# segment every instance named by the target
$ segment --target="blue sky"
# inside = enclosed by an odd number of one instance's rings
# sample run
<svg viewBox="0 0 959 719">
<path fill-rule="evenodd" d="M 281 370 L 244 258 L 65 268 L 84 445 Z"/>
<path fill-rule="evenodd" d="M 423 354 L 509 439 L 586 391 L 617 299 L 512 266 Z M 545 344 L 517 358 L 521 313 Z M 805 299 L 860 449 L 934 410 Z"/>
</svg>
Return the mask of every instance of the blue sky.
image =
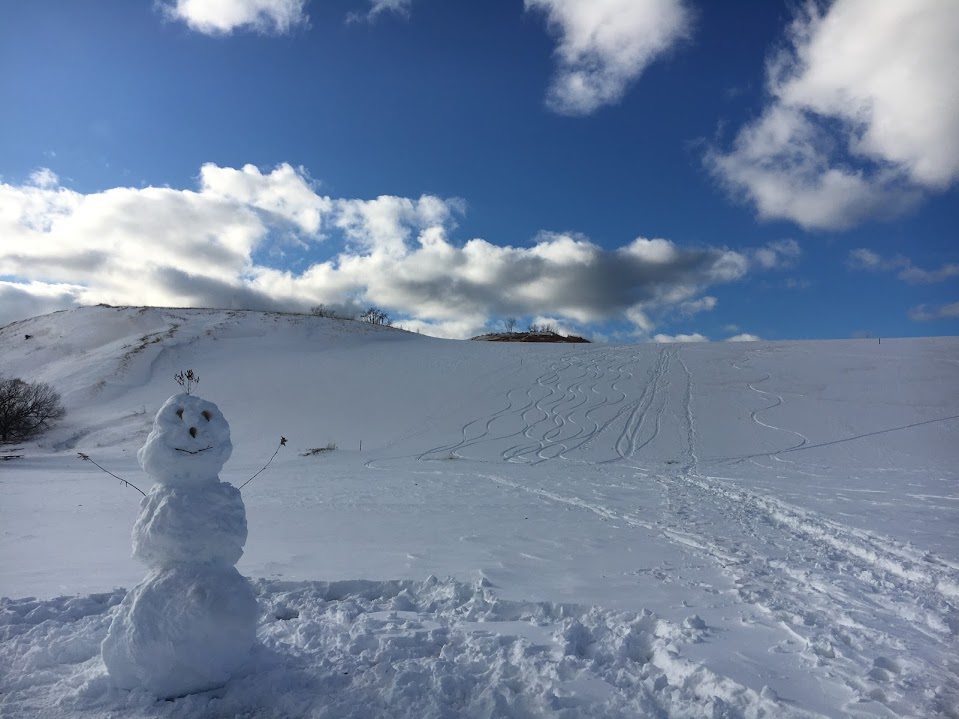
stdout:
<svg viewBox="0 0 959 719">
<path fill-rule="evenodd" d="M 943 335 L 959 333 L 959 258 L 955 227 L 959 214 L 959 102 L 951 72 L 958 64 L 959 4 L 930 0 L 840 0 L 818 3 L 632 0 L 170 0 L 165 2 L 38 0 L 0 5 L 0 322 L 82 304 L 159 304 L 303 310 L 320 303 L 348 313 L 377 304 L 405 328 L 459 338 L 500 327 L 506 315 L 611 341 L 748 338 L 779 339 Z"/>
</svg>

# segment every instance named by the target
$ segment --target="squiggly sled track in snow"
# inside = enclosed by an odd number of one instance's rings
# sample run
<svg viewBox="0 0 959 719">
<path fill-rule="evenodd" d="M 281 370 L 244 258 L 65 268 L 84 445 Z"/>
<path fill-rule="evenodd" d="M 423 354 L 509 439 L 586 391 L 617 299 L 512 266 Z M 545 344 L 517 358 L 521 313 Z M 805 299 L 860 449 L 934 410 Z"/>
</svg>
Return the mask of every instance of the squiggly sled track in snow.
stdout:
<svg viewBox="0 0 959 719">
<path fill-rule="evenodd" d="M 499 451 L 501 459 L 514 462 L 538 463 L 550 459 L 560 458 L 576 461 L 595 444 L 598 438 L 615 427 L 619 427 L 619 434 L 610 447 L 615 462 L 631 456 L 656 437 L 666 403 L 662 390 L 668 383 L 669 349 L 659 350 L 658 361 L 651 365 L 640 397 L 631 401 L 619 383 L 633 379 L 631 366 L 645 358 L 645 354 L 631 351 L 626 358 L 621 351 L 595 351 L 570 353 L 549 364 L 545 371 L 532 381 L 506 390 L 504 406 L 490 415 L 474 418 L 461 427 L 459 440 L 432 448 L 417 455 L 418 459 L 429 459 L 441 454 L 456 454 L 471 446 L 521 440 Z M 651 437 L 645 437 L 647 416 L 656 415 Z M 620 405 L 611 416 L 599 417 L 603 410 L 613 409 Z"/>
<path fill-rule="evenodd" d="M 449 452 L 454 453 L 458 450 L 485 441 L 491 441 L 518 435 L 519 431 L 496 437 L 490 437 L 492 430 L 492 425 L 498 420 L 513 414 L 523 414 L 535 404 L 532 395 L 535 387 L 526 384 L 508 389 L 505 396 L 507 405 L 490 415 L 475 418 L 463 425 L 460 432 L 462 438 L 458 441 L 432 448 L 417 455 L 417 459 L 427 459 L 434 455 Z M 555 362 L 551 363 L 546 371 L 538 376 L 534 381 L 534 386 L 541 386 L 545 380 L 556 373 L 558 365 L 564 361 L 565 357 Z M 482 429 L 478 435 L 471 437 L 471 427 L 483 425 Z M 513 396 L 514 392 L 522 392 L 526 395 L 525 402 L 521 400 L 517 401 Z"/>
<path fill-rule="evenodd" d="M 625 359 L 621 352 L 593 351 L 568 354 L 549 364 L 546 370 L 531 382 L 506 389 L 504 406 L 492 414 L 472 419 L 462 427 L 458 441 L 432 448 L 417 455 L 417 459 L 429 459 L 440 454 L 457 453 L 469 447 L 519 440 L 499 451 L 500 458 L 510 462 L 537 463 L 555 458 L 572 459 L 574 452 L 586 452 L 600 435 L 621 424 L 620 436 L 612 446 L 621 448 L 618 460 L 635 452 L 644 420 L 668 361 L 665 351 L 661 351 L 659 362 L 650 368 L 648 380 L 639 399 L 627 403 L 628 394 L 619 387 L 619 382 L 633 378 L 630 367 L 642 359 L 642 354 L 632 353 Z M 598 419 L 598 412 L 622 405 L 611 417 Z"/>
</svg>

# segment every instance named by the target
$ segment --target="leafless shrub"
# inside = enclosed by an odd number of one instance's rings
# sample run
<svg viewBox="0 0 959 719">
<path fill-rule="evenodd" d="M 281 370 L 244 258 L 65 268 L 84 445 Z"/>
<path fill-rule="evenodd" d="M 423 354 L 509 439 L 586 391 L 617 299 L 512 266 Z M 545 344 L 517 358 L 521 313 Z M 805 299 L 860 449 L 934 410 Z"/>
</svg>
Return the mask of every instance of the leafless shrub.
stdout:
<svg viewBox="0 0 959 719">
<path fill-rule="evenodd" d="M 332 309 L 322 304 L 318 304 L 310 308 L 310 312 L 313 316 L 325 318 L 337 318 L 337 313 Z"/>
<path fill-rule="evenodd" d="M 64 417 L 66 413 L 59 394 L 47 383 L 28 383 L 18 378 L 0 380 L 0 443 L 19 442 L 30 438 L 44 431 L 54 422 Z"/>
<path fill-rule="evenodd" d="M 324 447 L 318 447 L 312 448 L 301 454 L 301 456 L 307 457 L 308 456 L 315 456 L 325 452 L 333 451 L 337 449 L 336 443 L 331 441 Z"/>
</svg>

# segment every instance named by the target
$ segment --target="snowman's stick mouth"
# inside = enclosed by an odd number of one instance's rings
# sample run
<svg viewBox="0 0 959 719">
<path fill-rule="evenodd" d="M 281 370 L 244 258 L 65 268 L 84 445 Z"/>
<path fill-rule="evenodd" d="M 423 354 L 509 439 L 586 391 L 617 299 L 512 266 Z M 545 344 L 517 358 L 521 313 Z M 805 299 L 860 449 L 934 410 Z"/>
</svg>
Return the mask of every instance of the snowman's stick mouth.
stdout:
<svg viewBox="0 0 959 719">
<path fill-rule="evenodd" d="M 178 451 L 193 455 L 198 454 L 198 453 L 212 449 L 212 446 L 208 446 L 208 447 L 193 451 L 185 449 L 179 448 L 174 448 Z"/>
</svg>

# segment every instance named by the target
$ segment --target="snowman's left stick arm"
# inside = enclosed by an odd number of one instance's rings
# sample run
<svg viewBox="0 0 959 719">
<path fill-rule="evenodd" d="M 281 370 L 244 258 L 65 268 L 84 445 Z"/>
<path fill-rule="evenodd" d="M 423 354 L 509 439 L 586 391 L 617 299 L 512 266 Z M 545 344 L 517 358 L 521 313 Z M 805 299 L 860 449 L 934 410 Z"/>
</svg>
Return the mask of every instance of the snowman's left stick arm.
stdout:
<svg viewBox="0 0 959 719">
<path fill-rule="evenodd" d="M 279 444 L 272 456 L 264 466 L 238 488 L 241 489 L 247 485 L 268 467 L 280 450 L 280 448 L 286 445 L 287 441 L 285 437 L 281 436 Z"/>
</svg>

